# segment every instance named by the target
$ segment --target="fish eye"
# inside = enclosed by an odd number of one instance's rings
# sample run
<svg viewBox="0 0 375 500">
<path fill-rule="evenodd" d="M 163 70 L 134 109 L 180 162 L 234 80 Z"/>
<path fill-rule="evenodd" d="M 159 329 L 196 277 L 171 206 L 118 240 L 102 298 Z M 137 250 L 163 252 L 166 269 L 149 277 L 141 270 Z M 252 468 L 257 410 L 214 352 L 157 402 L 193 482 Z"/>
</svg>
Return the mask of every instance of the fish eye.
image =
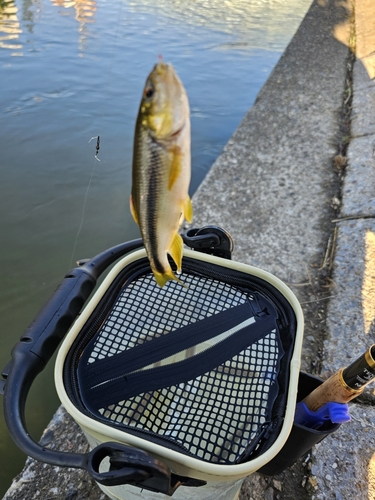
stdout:
<svg viewBox="0 0 375 500">
<path fill-rule="evenodd" d="M 154 89 L 151 87 L 146 87 L 144 92 L 144 96 L 148 99 L 151 99 L 153 97 L 154 93 Z"/>
</svg>

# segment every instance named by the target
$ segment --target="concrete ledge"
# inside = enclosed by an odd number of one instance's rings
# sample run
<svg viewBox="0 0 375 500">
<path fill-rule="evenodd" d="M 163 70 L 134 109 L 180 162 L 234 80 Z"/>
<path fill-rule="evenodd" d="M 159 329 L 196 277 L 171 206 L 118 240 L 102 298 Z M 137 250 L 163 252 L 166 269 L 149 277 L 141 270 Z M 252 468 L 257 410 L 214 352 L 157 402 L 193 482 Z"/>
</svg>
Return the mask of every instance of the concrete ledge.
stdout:
<svg viewBox="0 0 375 500">
<path fill-rule="evenodd" d="M 36 499 L 55 500 L 75 500 L 79 499 L 104 500 L 108 498 L 98 487 L 88 474 L 84 471 L 76 469 L 65 469 L 38 462 L 28 457 L 24 469 L 14 480 L 8 491 L 4 496 L 4 500 L 32 500 Z M 50 448 L 62 451 L 84 453 L 88 451 L 87 441 L 79 427 L 64 410 L 61 406 L 57 411 L 41 439 L 41 444 Z"/>
</svg>

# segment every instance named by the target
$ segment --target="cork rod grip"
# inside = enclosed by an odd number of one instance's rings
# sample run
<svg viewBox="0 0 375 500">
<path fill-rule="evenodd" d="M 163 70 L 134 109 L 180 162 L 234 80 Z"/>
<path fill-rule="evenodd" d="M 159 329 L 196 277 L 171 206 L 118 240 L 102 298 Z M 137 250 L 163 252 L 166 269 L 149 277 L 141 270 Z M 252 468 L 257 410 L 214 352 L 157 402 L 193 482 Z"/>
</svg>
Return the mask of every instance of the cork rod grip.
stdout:
<svg viewBox="0 0 375 500">
<path fill-rule="evenodd" d="M 316 411 L 325 404 L 331 402 L 346 403 L 356 397 L 364 391 L 364 387 L 358 390 L 355 390 L 343 385 L 342 376 L 342 369 L 333 375 L 302 400 L 311 411 Z"/>
<path fill-rule="evenodd" d="M 375 377 L 375 343 L 369 349 L 346 368 L 341 369 L 324 382 L 306 397 L 303 401 L 310 411 L 316 411 L 325 404 L 331 402 L 342 403 L 346 403 L 358 396 L 362 393 L 366 385 L 372 381 Z"/>
</svg>

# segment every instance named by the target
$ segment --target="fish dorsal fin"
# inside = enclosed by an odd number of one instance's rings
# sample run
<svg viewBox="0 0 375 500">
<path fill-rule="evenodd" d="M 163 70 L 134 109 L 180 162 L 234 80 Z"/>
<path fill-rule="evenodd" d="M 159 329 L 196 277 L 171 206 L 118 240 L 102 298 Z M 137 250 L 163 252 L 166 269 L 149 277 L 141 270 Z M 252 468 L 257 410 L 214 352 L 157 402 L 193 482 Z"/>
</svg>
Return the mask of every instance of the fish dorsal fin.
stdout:
<svg viewBox="0 0 375 500">
<path fill-rule="evenodd" d="M 182 160 L 181 148 L 178 146 L 174 146 L 170 151 L 172 158 L 169 175 L 168 189 L 171 190 L 173 187 L 181 172 L 181 158 Z"/>
<path fill-rule="evenodd" d="M 185 219 L 190 223 L 192 222 L 193 216 L 193 209 L 191 200 L 189 196 L 187 196 L 187 197 L 184 204 L 184 208 L 183 210 Z"/>
<path fill-rule="evenodd" d="M 183 247 L 183 241 L 181 237 L 178 233 L 176 233 L 170 248 L 168 249 L 168 253 L 170 254 L 174 261 L 177 267 L 178 272 L 181 272 L 182 261 Z"/>
<path fill-rule="evenodd" d="M 130 197 L 130 210 L 132 215 L 135 222 L 135 223 L 139 225 L 138 218 L 134 205 L 133 200 L 132 194 Z"/>
</svg>

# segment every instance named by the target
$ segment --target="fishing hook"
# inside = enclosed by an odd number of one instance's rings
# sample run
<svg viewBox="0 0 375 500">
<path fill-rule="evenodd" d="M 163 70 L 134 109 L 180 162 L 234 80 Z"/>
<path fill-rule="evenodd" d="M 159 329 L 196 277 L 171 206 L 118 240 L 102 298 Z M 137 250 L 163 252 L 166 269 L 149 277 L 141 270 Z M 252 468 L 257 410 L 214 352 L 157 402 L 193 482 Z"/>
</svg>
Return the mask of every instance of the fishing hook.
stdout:
<svg viewBox="0 0 375 500">
<path fill-rule="evenodd" d="M 101 160 L 98 158 L 98 154 L 100 149 L 100 137 L 99 135 L 97 136 L 92 137 L 89 141 L 89 144 L 93 139 L 97 139 L 96 146 L 96 151 L 95 158 L 99 161 Z"/>
</svg>

